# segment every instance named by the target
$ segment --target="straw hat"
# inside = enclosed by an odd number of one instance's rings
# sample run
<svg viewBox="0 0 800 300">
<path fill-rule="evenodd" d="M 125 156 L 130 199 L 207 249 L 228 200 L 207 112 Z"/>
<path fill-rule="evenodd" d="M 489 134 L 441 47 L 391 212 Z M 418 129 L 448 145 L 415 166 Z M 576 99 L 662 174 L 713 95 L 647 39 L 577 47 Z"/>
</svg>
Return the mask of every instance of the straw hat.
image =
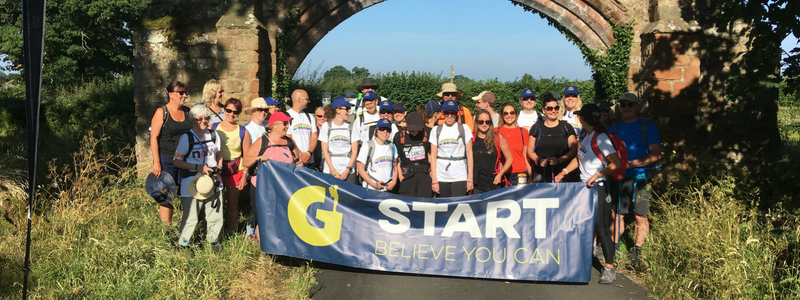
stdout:
<svg viewBox="0 0 800 300">
<path fill-rule="evenodd" d="M 189 186 L 187 188 L 190 195 L 191 196 L 196 199 L 203 200 L 207 199 L 212 196 L 215 192 L 216 186 L 215 182 L 213 178 L 207 175 L 199 173 L 189 182 Z"/>
<path fill-rule="evenodd" d="M 442 91 L 435 95 L 439 98 L 443 100 L 443 93 L 448 92 L 453 92 L 457 93 L 456 98 L 456 99 L 460 99 L 462 96 L 462 92 L 461 92 L 457 90 L 457 86 L 453 83 L 444 83 L 442 86 Z"/>
</svg>

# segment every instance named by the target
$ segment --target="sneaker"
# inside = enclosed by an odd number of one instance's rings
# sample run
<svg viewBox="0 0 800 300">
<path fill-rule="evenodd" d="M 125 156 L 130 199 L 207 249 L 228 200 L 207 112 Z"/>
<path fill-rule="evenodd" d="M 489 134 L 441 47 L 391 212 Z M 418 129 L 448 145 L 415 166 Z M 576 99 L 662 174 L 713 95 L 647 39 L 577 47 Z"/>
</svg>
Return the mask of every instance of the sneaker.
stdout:
<svg viewBox="0 0 800 300">
<path fill-rule="evenodd" d="M 615 269 L 606 267 L 605 266 L 602 270 L 601 276 L 598 282 L 600 284 L 610 284 L 614 282 L 616 278 L 615 271 Z"/>
<path fill-rule="evenodd" d="M 597 258 L 601 265 L 605 264 L 604 253 L 602 247 L 598 245 L 594 249 L 594 253 L 595 258 Z"/>
<path fill-rule="evenodd" d="M 627 264 L 627 268 L 638 272 L 645 272 L 648 268 L 648 262 L 644 258 L 642 254 L 642 248 L 638 246 L 634 246 L 628 254 L 629 260 L 629 264 Z"/>
</svg>

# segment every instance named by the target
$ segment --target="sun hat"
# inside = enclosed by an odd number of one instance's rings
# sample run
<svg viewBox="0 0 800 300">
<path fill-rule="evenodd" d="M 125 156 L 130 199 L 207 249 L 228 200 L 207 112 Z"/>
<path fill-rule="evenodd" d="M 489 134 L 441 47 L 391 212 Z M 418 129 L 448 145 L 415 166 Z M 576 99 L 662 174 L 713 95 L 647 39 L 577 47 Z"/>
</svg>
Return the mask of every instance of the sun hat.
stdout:
<svg viewBox="0 0 800 300">
<path fill-rule="evenodd" d="M 250 101 L 250 107 L 244 109 L 245 114 L 249 114 L 255 109 L 266 109 L 268 106 L 266 102 L 265 98 L 261 97 L 254 99 Z"/>
<path fill-rule="evenodd" d="M 379 110 L 387 110 L 392 111 L 394 107 L 393 103 L 389 100 L 382 100 L 380 103 Z"/>
<path fill-rule="evenodd" d="M 275 112 L 270 118 L 267 127 L 271 126 L 274 122 L 279 121 L 287 122 L 292 120 L 293 118 L 289 116 L 284 112 Z"/>
<path fill-rule="evenodd" d="M 152 172 L 146 177 L 145 187 L 148 195 L 160 205 L 165 205 L 171 203 L 177 194 L 178 187 L 170 174 L 166 172 L 161 172 L 160 176 L 156 177 Z"/>
<path fill-rule="evenodd" d="M 393 105 L 393 111 L 405 112 L 406 110 L 403 104 L 401 103 L 397 103 Z"/>
<path fill-rule="evenodd" d="M 359 92 L 363 90 L 364 88 L 368 88 L 377 89 L 379 86 L 375 84 L 373 79 L 371 78 L 363 78 L 361 82 L 361 85 L 358 86 L 357 89 Z"/>
<path fill-rule="evenodd" d="M 526 89 L 522 91 L 521 94 L 520 98 L 531 97 L 536 98 L 536 96 L 535 92 L 531 89 Z"/>
<path fill-rule="evenodd" d="M 484 101 L 489 103 L 490 105 L 494 105 L 496 101 L 496 96 L 490 91 L 483 91 L 478 95 L 474 97 L 471 98 L 474 100 L 478 100 L 480 99 Z"/>
<path fill-rule="evenodd" d="M 335 109 L 339 107 L 350 107 L 353 105 L 345 99 L 345 95 L 340 97 L 335 98 L 331 105 L 331 108 Z"/>
<path fill-rule="evenodd" d="M 441 111 L 442 109 L 441 103 L 438 102 L 440 101 L 434 100 L 430 100 L 425 104 L 425 108 L 428 114 L 432 114 Z"/>
<path fill-rule="evenodd" d="M 378 128 L 387 128 L 391 129 L 392 125 L 392 122 L 388 120 L 390 119 L 384 118 L 383 118 L 379 120 L 375 126 Z"/>
<path fill-rule="evenodd" d="M 580 95 L 579 92 L 578 88 L 575 86 L 569 86 L 567 87 L 566 87 L 563 93 L 565 95 L 573 94 L 577 96 L 578 95 Z"/>
<path fill-rule="evenodd" d="M 599 122 L 600 118 L 600 115 L 602 110 L 597 105 L 592 103 L 593 104 L 587 104 L 583 106 L 580 110 L 575 112 L 578 115 L 582 118 L 589 121 L 593 120 L 597 122 Z"/>
<path fill-rule="evenodd" d="M 461 92 L 457 90 L 457 86 L 453 83 L 444 83 L 442 86 L 442 91 L 435 95 L 439 98 L 443 100 L 443 93 L 448 92 L 453 92 L 457 93 L 456 98 L 456 99 L 460 99 L 462 96 L 462 92 Z"/>
<path fill-rule="evenodd" d="M 423 122 L 421 114 L 417 112 L 413 112 L 408 115 L 408 116 L 406 120 L 407 124 L 407 130 L 412 131 L 421 131 L 425 128 L 423 126 Z"/>
<path fill-rule="evenodd" d="M 216 189 L 216 185 L 214 179 L 210 176 L 201 173 L 197 173 L 191 180 L 187 188 L 190 195 L 191 196 L 196 199 L 203 200 L 207 199 L 214 194 Z"/>
<path fill-rule="evenodd" d="M 451 110 L 452 111 L 457 111 L 459 110 L 459 106 L 456 101 L 452 100 L 446 100 L 442 106 L 442 110 L 445 111 Z"/>
<path fill-rule="evenodd" d="M 624 94 L 620 96 L 620 101 L 629 101 L 635 103 L 639 103 L 640 101 L 638 97 L 635 94 L 631 93 L 624 93 Z"/>
<path fill-rule="evenodd" d="M 365 100 L 374 100 L 378 98 L 376 94 L 370 90 L 362 95 L 362 99 Z"/>
</svg>

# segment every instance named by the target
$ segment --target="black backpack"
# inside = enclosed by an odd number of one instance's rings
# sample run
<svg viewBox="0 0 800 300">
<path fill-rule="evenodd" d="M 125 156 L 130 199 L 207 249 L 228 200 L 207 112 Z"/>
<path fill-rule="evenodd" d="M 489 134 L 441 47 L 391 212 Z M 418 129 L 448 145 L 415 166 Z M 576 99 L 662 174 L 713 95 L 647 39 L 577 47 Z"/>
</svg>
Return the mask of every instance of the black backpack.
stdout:
<svg viewBox="0 0 800 300">
<path fill-rule="evenodd" d="M 214 130 L 209 130 L 211 138 L 210 140 L 200 141 L 196 141 L 193 133 L 191 131 L 184 133 L 188 137 L 189 146 L 187 152 L 183 154 L 183 160 L 185 161 L 195 145 L 208 143 L 209 142 L 216 143 L 217 136 Z M 197 172 L 196 170 L 192 170 L 180 169 L 179 172 L 179 178 L 187 178 L 195 175 Z"/>
<path fill-rule="evenodd" d="M 260 149 L 257 156 L 262 156 L 266 149 L 274 147 L 283 147 L 289 149 L 292 156 L 293 162 L 297 162 L 300 158 L 296 158 L 293 151 L 296 147 L 294 140 L 284 135 L 283 139 L 287 141 L 286 145 L 282 145 L 274 144 L 268 145 L 267 133 L 262 134 Z M 258 171 L 257 170 L 257 165 L 252 167 L 252 172 L 250 173 L 252 176 L 256 176 Z"/>
</svg>

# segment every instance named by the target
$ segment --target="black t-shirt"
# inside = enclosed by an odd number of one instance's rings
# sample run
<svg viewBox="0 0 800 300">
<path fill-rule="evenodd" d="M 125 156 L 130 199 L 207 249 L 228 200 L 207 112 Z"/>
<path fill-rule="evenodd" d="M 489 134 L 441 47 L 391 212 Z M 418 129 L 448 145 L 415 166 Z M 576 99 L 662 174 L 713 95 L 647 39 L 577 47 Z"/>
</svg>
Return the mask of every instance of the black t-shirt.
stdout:
<svg viewBox="0 0 800 300">
<path fill-rule="evenodd" d="M 416 135 L 412 135 L 406 131 L 397 132 L 392 140 L 398 150 L 398 154 L 401 160 L 401 164 L 406 168 L 412 168 L 416 171 L 430 171 L 430 163 L 428 159 L 431 149 L 430 142 L 427 141 L 425 132 L 421 131 Z M 405 133 L 405 137 L 404 142 L 402 137 Z"/>
<path fill-rule="evenodd" d="M 560 121 L 557 126 L 550 128 L 541 123 L 537 122 L 531 129 L 529 134 L 536 138 L 535 153 L 541 158 L 561 156 L 569 152 L 569 147 L 568 140 L 570 135 L 575 135 L 574 129 L 565 121 Z"/>
<path fill-rule="evenodd" d="M 492 147 L 490 152 L 487 148 L 484 139 L 476 137 L 473 142 L 473 154 L 474 168 L 473 172 L 474 174 L 473 183 L 479 183 L 487 182 L 491 184 L 494 179 L 495 165 L 498 154 L 495 147 Z"/>
</svg>

